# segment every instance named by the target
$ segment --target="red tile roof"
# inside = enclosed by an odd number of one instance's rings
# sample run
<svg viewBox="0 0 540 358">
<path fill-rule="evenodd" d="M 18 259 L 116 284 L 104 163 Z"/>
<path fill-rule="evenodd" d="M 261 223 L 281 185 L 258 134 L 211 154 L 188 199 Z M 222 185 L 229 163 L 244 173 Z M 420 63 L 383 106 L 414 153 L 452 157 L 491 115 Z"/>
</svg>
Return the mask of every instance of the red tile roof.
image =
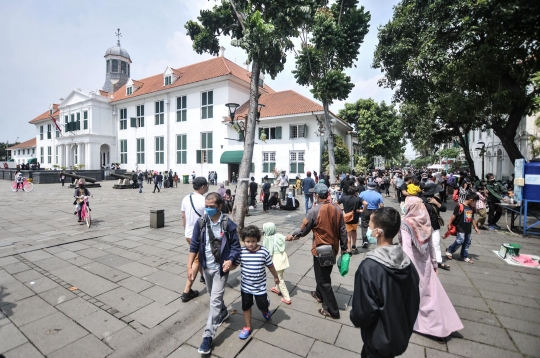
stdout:
<svg viewBox="0 0 540 358">
<path fill-rule="evenodd" d="M 156 75 L 136 81 L 132 80 L 138 88 L 132 95 L 126 95 L 126 84 L 115 92 L 113 102 L 119 101 L 127 98 L 131 98 L 171 88 L 179 87 L 184 85 L 202 81 L 223 76 L 232 75 L 250 84 L 250 72 L 227 59 L 223 57 L 218 57 L 177 69 L 172 69 L 176 76 L 181 75 L 176 81 L 169 85 L 163 87 L 163 74 Z M 266 93 L 273 93 L 274 91 L 265 84 L 261 92 Z"/>
<path fill-rule="evenodd" d="M 42 120 L 50 119 L 51 117 L 51 113 L 50 115 L 49 110 L 47 110 L 47 111 L 30 121 L 28 122 L 31 123 L 36 123 Z M 57 118 L 58 120 L 60 112 L 58 108 L 59 105 L 57 104 L 53 104 L 53 111 L 52 116 L 54 116 L 56 120 Z"/>
<path fill-rule="evenodd" d="M 35 147 L 36 145 L 36 139 L 34 136 L 34 138 L 18 144 L 14 146 L 7 148 L 7 150 L 17 149 L 22 148 L 26 148 Z"/>
<path fill-rule="evenodd" d="M 264 104 L 265 106 L 261 111 L 261 118 L 268 117 L 274 117 L 313 112 L 319 112 L 323 111 L 323 106 L 311 100 L 292 90 L 287 90 L 285 91 L 277 92 L 266 94 L 262 94 L 259 99 L 259 104 Z M 239 107 L 236 112 L 235 117 L 248 115 L 249 101 Z"/>
<path fill-rule="evenodd" d="M 105 91 L 101 90 L 99 90 L 99 94 L 102 96 L 108 97 L 109 95 L 109 93 Z"/>
</svg>

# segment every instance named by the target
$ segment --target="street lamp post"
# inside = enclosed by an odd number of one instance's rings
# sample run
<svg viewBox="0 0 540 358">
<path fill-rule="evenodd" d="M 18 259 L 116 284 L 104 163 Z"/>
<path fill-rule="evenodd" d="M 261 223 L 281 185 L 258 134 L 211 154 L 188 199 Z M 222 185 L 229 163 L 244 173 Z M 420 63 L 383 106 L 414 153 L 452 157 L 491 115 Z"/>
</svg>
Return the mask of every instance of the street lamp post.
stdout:
<svg viewBox="0 0 540 358">
<path fill-rule="evenodd" d="M 481 141 L 476 144 L 482 147 L 479 147 L 475 148 L 475 150 L 479 150 L 480 152 L 479 154 L 482 158 L 482 172 L 481 181 L 484 180 L 484 167 L 485 147 L 485 143 Z"/>
<path fill-rule="evenodd" d="M 247 128 L 246 127 L 246 122 L 248 118 L 248 115 L 242 116 L 238 116 L 235 122 L 235 114 L 237 110 L 240 105 L 236 103 L 226 103 L 225 105 L 229 110 L 229 116 L 231 120 L 231 125 L 238 133 L 242 132 L 243 136 L 243 140 L 245 144 L 246 137 L 245 133 Z M 258 106 L 257 118 L 256 119 L 257 124 L 261 123 L 260 122 L 260 116 L 262 108 L 266 105 L 259 103 Z M 244 119 L 241 121 L 237 120 L 239 119 Z"/>
</svg>

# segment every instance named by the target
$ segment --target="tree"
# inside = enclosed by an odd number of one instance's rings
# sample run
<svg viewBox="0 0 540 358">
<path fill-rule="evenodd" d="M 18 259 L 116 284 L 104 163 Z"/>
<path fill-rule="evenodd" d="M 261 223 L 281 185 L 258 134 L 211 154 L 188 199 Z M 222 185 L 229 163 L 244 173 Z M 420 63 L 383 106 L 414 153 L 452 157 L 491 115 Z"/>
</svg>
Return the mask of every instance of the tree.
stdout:
<svg viewBox="0 0 540 358">
<path fill-rule="evenodd" d="M 362 149 L 362 155 L 366 156 L 370 163 L 375 156 L 381 156 L 387 158 L 399 158 L 404 152 L 405 143 L 403 138 L 404 134 L 402 129 L 400 117 L 394 107 L 386 104 L 383 100 L 380 104 L 371 99 L 361 99 L 354 103 L 346 103 L 343 109 L 337 113 L 345 121 L 354 126 L 356 132 Z"/>
<path fill-rule="evenodd" d="M 259 93 L 259 77 L 261 72 L 269 74 L 273 80 L 283 69 L 287 51 L 293 48 L 292 38 L 297 37 L 301 27 L 312 20 L 316 9 L 322 4 L 323 0 L 262 0 L 254 2 L 246 0 L 222 0 L 210 10 L 201 10 L 198 22 L 188 21 L 185 26 L 188 35 L 193 40 L 193 49 L 198 53 L 208 52 L 213 55 L 217 55 L 220 47 L 218 36 L 230 36 L 232 45 L 241 48 L 246 51 L 248 61 L 252 63 L 252 70 L 250 82 L 250 94 L 248 118 L 246 122 L 244 151 L 239 170 L 239 178 L 245 179 L 239 181 L 233 213 L 233 220 L 239 225 L 239 233 L 243 229 L 245 216 L 247 212 L 248 186 L 248 179 L 252 161 L 256 130 L 256 123 Z"/>
<path fill-rule="evenodd" d="M 335 179 L 335 146 L 329 109 L 334 100 L 345 100 L 354 86 L 350 77 L 345 74 L 344 70 L 353 66 L 357 58 L 360 47 L 368 31 L 371 14 L 365 11 L 363 6 L 358 7 L 358 0 L 340 0 L 328 6 L 321 7 L 317 10 L 314 20 L 303 28 L 301 37 L 302 45 L 296 56 L 296 68 L 293 72 L 298 84 L 305 86 L 312 86 L 311 91 L 314 97 L 322 102 L 324 111 L 324 138 L 327 143 L 330 177 Z"/>
<path fill-rule="evenodd" d="M 530 111 L 534 98 L 540 94 L 539 89 L 531 86 L 532 75 L 540 69 L 540 16 L 540 2 L 525 0 L 431 0 L 403 0 L 394 10 L 393 19 L 379 30 L 379 43 L 376 48 L 373 66 L 382 70 L 385 75 L 379 85 L 397 89 L 393 100 L 432 106 L 440 121 L 447 125 L 448 130 L 491 128 L 501 141 L 512 162 L 523 157 L 514 140 L 520 120 Z M 463 146 L 465 156 L 469 150 Z M 463 144 L 462 135 L 458 140 Z"/>
<path fill-rule="evenodd" d="M 334 149 L 335 167 L 341 166 L 342 167 L 350 165 L 350 156 L 349 149 L 345 143 L 342 137 L 333 135 L 335 145 Z M 322 155 L 322 168 L 325 170 L 329 169 L 330 164 L 329 159 L 329 151 L 325 150 Z M 327 142 L 325 142 L 326 149 L 328 148 Z M 335 178 L 334 176 L 329 178 Z"/>
</svg>

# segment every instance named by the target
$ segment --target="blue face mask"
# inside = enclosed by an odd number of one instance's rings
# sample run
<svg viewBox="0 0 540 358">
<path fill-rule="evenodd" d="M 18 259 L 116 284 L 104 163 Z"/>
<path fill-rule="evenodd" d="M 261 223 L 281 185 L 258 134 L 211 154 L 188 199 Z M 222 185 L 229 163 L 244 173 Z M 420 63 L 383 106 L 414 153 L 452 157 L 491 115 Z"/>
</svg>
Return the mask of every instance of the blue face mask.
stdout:
<svg viewBox="0 0 540 358">
<path fill-rule="evenodd" d="M 377 242 L 377 238 L 371 235 L 373 231 L 369 228 L 368 229 L 366 233 L 367 238 L 370 244 L 376 244 Z"/>
<path fill-rule="evenodd" d="M 215 216 L 218 212 L 218 209 L 216 208 L 205 208 L 205 211 L 208 216 L 211 217 Z"/>
</svg>

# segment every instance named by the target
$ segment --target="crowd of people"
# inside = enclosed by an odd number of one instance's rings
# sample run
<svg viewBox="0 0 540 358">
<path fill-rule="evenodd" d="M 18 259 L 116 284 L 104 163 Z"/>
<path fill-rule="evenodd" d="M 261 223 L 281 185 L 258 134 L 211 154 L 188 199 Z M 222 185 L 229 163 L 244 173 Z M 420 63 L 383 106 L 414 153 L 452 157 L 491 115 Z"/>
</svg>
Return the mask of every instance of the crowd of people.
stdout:
<svg viewBox="0 0 540 358">
<path fill-rule="evenodd" d="M 454 253 L 461 247 L 460 260 L 473 264 L 468 256 L 472 228 L 478 233 L 483 224 L 478 224 L 474 214 L 485 220 L 486 211 L 493 199 L 504 200 L 507 189 L 487 174 L 485 184 L 477 180 L 473 183 L 466 174 L 457 175 L 427 171 L 397 171 L 375 171 L 369 175 L 344 173 L 331 183 L 325 172 L 319 177 L 310 171 L 297 187 L 305 196 L 306 215 L 300 227 L 289 234 L 280 232 L 273 222 L 267 222 L 260 228 L 251 224 L 238 233 L 236 224 L 227 215 L 231 207 L 231 192 L 221 183 L 217 192 L 208 193 L 210 184 L 206 177 L 196 177 L 193 181 L 193 193 L 185 197 L 182 203 L 182 216 L 186 239 L 190 246 L 186 286 L 181 298 L 183 302 L 188 302 L 200 294 L 191 288 L 198 273 L 206 284 L 210 301 L 209 315 L 199 350 L 201 354 L 210 354 L 217 329 L 229 316 L 223 297 L 230 272 L 240 267 L 242 309 L 244 313 L 244 327 L 239 333 L 239 339 L 247 339 L 251 333 L 252 307 L 255 303 L 265 320 L 271 319 L 266 283 L 266 268 L 273 275 L 275 285 L 269 291 L 279 296 L 282 302 L 289 305 L 292 301 L 284 281 L 285 271 L 290 265 L 285 243 L 312 234 L 312 254 L 316 286 L 310 295 L 322 305 L 318 311 L 321 316 L 337 319 L 341 315 L 332 287 L 331 274 L 339 254 L 356 255 L 361 249 L 368 253 L 356 271 L 350 320 L 361 332 L 363 343 L 362 357 L 393 357 L 404 353 L 413 331 L 430 336 L 442 344 L 451 333 L 461 330 L 463 326 L 438 277 L 438 269 L 450 270 L 450 266 L 442 259 L 452 260 Z M 272 193 L 272 185 L 266 177 L 260 187 L 252 177 L 249 187 L 249 204 L 255 207 L 258 196 L 263 203 L 263 212 L 268 211 L 273 205 L 296 208 L 300 205 L 289 190 L 288 179 L 283 171 L 277 183 L 279 190 Z M 440 249 L 441 229 L 455 230 L 456 239 L 443 256 Z M 458 198 L 450 220 L 446 225 L 440 214 L 447 210 L 447 196 L 454 197 L 456 189 Z M 391 188 L 402 212 L 384 205 L 384 198 L 390 198 Z M 362 244 L 356 247 L 358 225 L 361 225 Z M 498 220 L 495 208 L 490 226 Z M 374 250 L 367 251 L 370 245 L 376 245 Z"/>
</svg>

